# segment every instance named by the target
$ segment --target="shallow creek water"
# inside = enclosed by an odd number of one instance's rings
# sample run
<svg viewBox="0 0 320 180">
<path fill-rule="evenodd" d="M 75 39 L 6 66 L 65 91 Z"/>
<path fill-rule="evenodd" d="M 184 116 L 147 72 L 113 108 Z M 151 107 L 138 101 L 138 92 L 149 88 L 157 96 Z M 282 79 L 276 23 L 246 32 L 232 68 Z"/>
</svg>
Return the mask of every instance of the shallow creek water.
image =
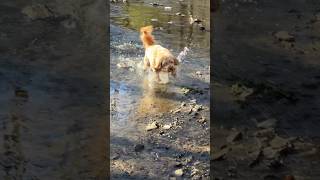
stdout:
<svg viewBox="0 0 320 180">
<path fill-rule="evenodd" d="M 111 3 L 111 43 L 111 78 L 110 89 L 112 112 L 111 133 L 124 133 L 125 126 L 130 131 L 135 122 L 130 122 L 130 118 L 134 116 L 144 115 L 147 113 L 169 112 L 178 100 L 183 98 L 183 94 L 179 93 L 180 88 L 185 86 L 199 88 L 209 88 L 209 77 L 206 81 L 200 81 L 190 76 L 190 74 L 196 71 L 209 71 L 210 34 L 209 29 L 209 1 L 186 1 L 182 2 L 176 1 L 161 1 L 164 6 L 155 6 L 150 5 L 151 1 L 131 1 L 128 3 Z M 141 74 L 137 68 L 137 64 L 142 61 L 144 54 L 142 44 L 139 39 L 139 28 L 151 24 L 155 27 L 154 35 L 158 43 L 171 50 L 176 57 L 185 47 L 191 49 L 182 65 L 179 68 L 179 73 L 176 79 L 170 78 L 170 83 L 167 85 L 152 85 L 148 78 L 149 74 Z M 196 18 L 203 20 L 203 24 L 207 30 L 200 30 L 198 24 L 189 24 L 189 14 Z M 118 68 L 117 64 L 123 62 L 129 63 L 130 68 Z M 165 6 L 169 6 L 172 7 L 171 11 L 165 11 Z M 157 22 L 152 22 L 151 19 L 157 19 Z M 203 102 L 208 104 L 208 98 Z M 182 15 L 175 15 L 180 12 Z M 169 24 L 170 20 L 173 24 Z"/>
</svg>

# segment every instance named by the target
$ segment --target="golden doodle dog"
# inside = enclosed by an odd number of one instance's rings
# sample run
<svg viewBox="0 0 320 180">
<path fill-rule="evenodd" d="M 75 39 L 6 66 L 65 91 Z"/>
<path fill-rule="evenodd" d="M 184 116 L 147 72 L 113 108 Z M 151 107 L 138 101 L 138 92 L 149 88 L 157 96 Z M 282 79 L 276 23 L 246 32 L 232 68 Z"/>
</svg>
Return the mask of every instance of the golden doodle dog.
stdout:
<svg viewBox="0 0 320 180">
<path fill-rule="evenodd" d="M 155 40 L 152 34 L 153 28 L 152 26 L 145 26 L 140 29 L 140 38 L 143 43 L 143 45 L 145 49 L 145 54 L 143 62 L 143 69 L 145 70 L 149 67 L 150 67 L 152 71 L 156 73 L 156 77 L 158 82 L 162 82 L 161 81 L 159 74 L 161 72 L 166 72 L 170 73 L 173 77 L 176 77 L 176 67 L 179 63 L 179 61 L 173 56 L 169 50 L 165 48 L 160 45 L 155 44 Z"/>
</svg>

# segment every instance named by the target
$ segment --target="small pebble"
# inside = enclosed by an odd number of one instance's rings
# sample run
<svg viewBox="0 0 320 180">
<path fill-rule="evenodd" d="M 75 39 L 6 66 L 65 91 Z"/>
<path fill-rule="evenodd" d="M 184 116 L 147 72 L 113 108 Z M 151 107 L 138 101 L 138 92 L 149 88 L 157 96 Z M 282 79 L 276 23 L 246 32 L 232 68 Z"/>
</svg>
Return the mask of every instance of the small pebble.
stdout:
<svg viewBox="0 0 320 180">
<path fill-rule="evenodd" d="M 176 176 L 182 176 L 183 174 L 183 169 L 176 169 L 178 170 L 174 170 L 176 171 L 174 172 Z"/>
<path fill-rule="evenodd" d="M 164 10 L 167 11 L 171 11 L 172 9 L 172 7 L 164 7 Z"/>
</svg>

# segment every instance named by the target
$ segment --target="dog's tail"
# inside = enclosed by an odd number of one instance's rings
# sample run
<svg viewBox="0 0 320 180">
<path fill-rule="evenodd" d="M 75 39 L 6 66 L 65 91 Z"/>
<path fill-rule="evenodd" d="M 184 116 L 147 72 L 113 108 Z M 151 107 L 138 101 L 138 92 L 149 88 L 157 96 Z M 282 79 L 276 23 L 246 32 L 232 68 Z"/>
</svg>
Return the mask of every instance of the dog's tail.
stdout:
<svg viewBox="0 0 320 180">
<path fill-rule="evenodd" d="M 153 45 L 155 41 L 153 36 L 152 35 L 153 30 L 153 26 L 149 25 L 151 26 L 146 26 L 141 28 L 140 31 L 141 35 L 141 39 L 144 45 L 144 46 L 148 46 Z"/>
</svg>

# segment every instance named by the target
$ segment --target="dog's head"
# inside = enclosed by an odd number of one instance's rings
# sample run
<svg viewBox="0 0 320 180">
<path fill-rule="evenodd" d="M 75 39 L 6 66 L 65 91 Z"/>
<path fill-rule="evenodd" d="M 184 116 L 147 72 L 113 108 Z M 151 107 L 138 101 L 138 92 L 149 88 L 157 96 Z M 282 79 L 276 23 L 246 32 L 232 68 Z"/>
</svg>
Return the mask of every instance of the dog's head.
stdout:
<svg viewBox="0 0 320 180">
<path fill-rule="evenodd" d="M 169 66 L 168 68 L 168 72 L 170 72 L 173 77 L 176 77 L 176 71 L 177 71 L 175 66 Z"/>
</svg>

